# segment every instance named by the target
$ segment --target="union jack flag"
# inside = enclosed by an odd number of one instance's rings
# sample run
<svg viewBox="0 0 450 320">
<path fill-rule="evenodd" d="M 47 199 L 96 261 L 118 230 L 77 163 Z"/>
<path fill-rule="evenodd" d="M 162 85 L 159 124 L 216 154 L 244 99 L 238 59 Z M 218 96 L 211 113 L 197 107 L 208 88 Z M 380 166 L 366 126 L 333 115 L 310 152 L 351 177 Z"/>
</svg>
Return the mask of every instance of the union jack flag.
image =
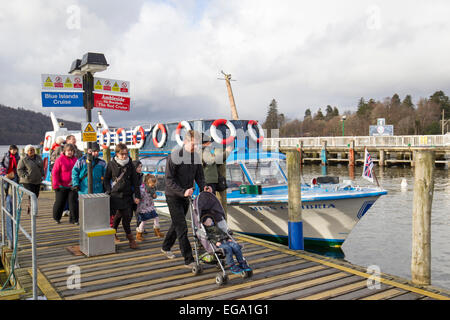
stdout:
<svg viewBox="0 0 450 320">
<path fill-rule="evenodd" d="M 373 163 L 370 155 L 366 147 L 365 151 L 365 155 L 364 166 L 362 177 L 363 178 L 373 183 Z"/>
</svg>

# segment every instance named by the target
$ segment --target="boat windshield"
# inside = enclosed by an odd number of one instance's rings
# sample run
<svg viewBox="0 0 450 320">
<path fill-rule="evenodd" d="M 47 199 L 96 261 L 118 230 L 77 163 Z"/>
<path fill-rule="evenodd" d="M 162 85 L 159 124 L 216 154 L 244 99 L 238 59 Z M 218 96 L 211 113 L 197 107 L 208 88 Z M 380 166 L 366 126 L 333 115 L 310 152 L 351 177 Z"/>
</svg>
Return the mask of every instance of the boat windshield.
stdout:
<svg viewBox="0 0 450 320">
<path fill-rule="evenodd" d="M 285 185 L 286 181 L 284 172 L 283 167 L 285 168 L 285 161 L 279 160 L 269 159 L 271 160 L 263 160 L 247 162 L 246 161 L 245 166 L 254 184 L 265 186 Z"/>
<path fill-rule="evenodd" d="M 146 173 L 154 173 L 152 174 L 159 173 L 164 173 L 165 169 L 166 157 L 148 157 L 140 159 L 141 162 L 143 167 L 143 171 Z"/>
</svg>

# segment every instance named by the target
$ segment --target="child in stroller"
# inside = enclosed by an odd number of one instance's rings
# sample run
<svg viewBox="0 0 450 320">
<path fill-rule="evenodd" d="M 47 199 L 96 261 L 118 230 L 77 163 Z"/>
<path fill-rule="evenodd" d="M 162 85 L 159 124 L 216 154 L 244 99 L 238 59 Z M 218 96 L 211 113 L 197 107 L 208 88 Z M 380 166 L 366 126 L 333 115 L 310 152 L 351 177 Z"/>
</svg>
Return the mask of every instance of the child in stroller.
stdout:
<svg viewBox="0 0 450 320">
<path fill-rule="evenodd" d="M 243 271 L 251 271 L 251 269 L 243 258 L 241 250 L 241 246 L 229 236 L 229 234 L 221 229 L 215 224 L 213 216 L 208 214 L 204 214 L 202 218 L 203 224 L 205 226 L 206 232 L 208 239 L 214 243 L 217 248 L 223 249 L 226 257 L 226 264 L 230 267 L 230 271 L 235 274 L 239 274 Z M 233 254 L 235 255 L 237 262 L 236 264 L 233 258 Z"/>
<path fill-rule="evenodd" d="M 227 277 L 225 270 L 224 258 L 229 266 L 232 273 L 239 274 L 244 278 L 252 276 L 252 271 L 242 254 L 240 245 L 233 239 L 231 229 L 230 231 L 225 219 L 225 212 L 219 200 L 211 192 L 201 192 L 194 200 L 191 207 L 191 216 L 192 228 L 194 235 L 194 244 L 196 263 L 196 267 L 192 270 L 194 274 L 201 273 L 200 262 L 209 263 L 217 263 L 217 267 L 223 272 L 216 274 L 216 283 L 219 285 L 226 283 Z M 206 261 L 199 256 L 199 245 L 206 251 L 202 256 L 212 258 L 212 261 Z M 233 252 L 236 256 L 238 263 L 234 263 Z"/>
</svg>

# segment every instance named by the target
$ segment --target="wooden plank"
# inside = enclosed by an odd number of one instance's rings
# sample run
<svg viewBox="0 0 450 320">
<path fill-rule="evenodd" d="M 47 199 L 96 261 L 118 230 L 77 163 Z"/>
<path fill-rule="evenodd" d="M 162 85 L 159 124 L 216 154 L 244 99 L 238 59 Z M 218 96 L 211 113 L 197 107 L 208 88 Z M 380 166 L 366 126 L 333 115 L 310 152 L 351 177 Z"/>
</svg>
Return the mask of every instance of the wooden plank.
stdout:
<svg viewBox="0 0 450 320">
<path fill-rule="evenodd" d="M 287 273 L 272 277 L 258 280 L 243 284 L 236 285 L 218 289 L 213 292 L 206 292 L 184 297 L 179 300 L 191 300 L 202 299 L 211 295 L 212 294 L 216 295 L 220 295 L 233 290 L 236 290 L 248 287 L 250 285 L 254 286 L 276 281 L 277 281 L 291 277 L 294 277 L 313 272 L 325 269 L 325 267 L 318 265 L 320 266 L 316 266 L 300 270 Z M 254 270 L 254 274 L 260 272 L 262 270 Z M 229 279 L 235 278 L 235 275 L 231 275 Z"/>
<path fill-rule="evenodd" d="M 44 275 L 42 273 L 38 268 L 37 273 L 37 278 L 38 276 L 37 282 L 38 286 L 42 292 L 46 297 L 49 300 L 62 300 L 61 297 Z"/>
<path fill-rule="evenodd" d="M 291 291 L 298 290 L 323 283 L 337 279 L 347 276 L 349 275 L 343 272 L 339 272 L 327 276 L 303 282 L 288 286 L 271 290 L 258 294 L 244 297 L 239 300 L 250 300 L 267 299 L 273 296 L 283 294 Z"/>
<path fill-rule="evenodd" d="M 355 283 L 350 284 L 336 288 L 311 295 L 301 298 L 297 299 L 300 300 L 316 300 L 325 299 L 329 298 L 358 289 L 365 287 L 367 285 L 367 281 L 365 280 L 363 281 L 359 281 Z"/>
<path fill-rule="evenodd" d="M 417 300 L 422 298 L 425 297 L 412 292 L 406 292 L 406 293 L 396 296 L 392 298 L 389 298 L 389 300 Z"/>
<path fill-rule="evenodd" d="M 362 300 L 378 300 L 387 299 L 396 296 L 400 294 L 405 293 L 405 291 L 394 288 L 392 289 L 390 289 L 383 292 L 378 293 L 374 295 L 369 296 L 361 299 Z"/>
<path fill-rule="evenodd" d="M 192 273 L 187 273 L 188 270 L 183 268 L 187 272 L 167 277 L 159 277 L 155 279 L 148 280 L 142 281 L 137 281 L 133 283 L 126 282 L 122 284 L 115 282 L 113 278 L 111 283 L 108 288 L 101 289 L 95 288 L 88 290 L 84 288 L 78 292 L 74 292 L 72 295 L 65 298 L 71 300 L 79 299 L 83 299 L 93 297 L 100 295 L 109 293 L 120 290 L 125 290 L 133 288 L 140 287 L 149 286 L 158 283 L 164 282 L 168 282 L 179 279 L 183 278 L 192 277 Z M 277 255 L 267 258 L 263 258 L 260 260 L 265 261 L 271 259 L 275 260 L 283 257 L 283 255 Z"/>
<path fill-rule="evenodd" d="M 25 290 L 23 289 L 12 289 L 8 290 L 0 291 L 0 301 L 5 300 L 19 300 L 22 295 L 25 294 Z"/>
</svg>

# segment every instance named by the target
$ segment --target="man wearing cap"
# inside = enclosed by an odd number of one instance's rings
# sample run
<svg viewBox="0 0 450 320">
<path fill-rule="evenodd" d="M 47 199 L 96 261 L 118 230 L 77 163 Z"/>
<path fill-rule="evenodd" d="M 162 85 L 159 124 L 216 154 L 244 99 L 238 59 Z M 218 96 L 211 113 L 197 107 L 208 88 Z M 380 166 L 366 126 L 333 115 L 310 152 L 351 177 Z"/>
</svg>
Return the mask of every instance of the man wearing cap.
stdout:
<svg viewBox="0 0 450 320">
<path fill-rule="evenodd" d="M 93 193 L 104 193 L 103 183 L 103 179 L 105 174 L 106 168 L 106 162 L 99 158 L 99 153 L 100 149 L 98 143 L 94 142 L 91 149 L 88 149 L 88 153 L 91 153 L 93 157 L 92 169 L 93 175 Z M 72 170 L 72 189 L 76 190 L 80 194 L 87 194 L 88 192 L 87 162 L 87 155 L 83 155 L 82 157 L 78 159 L 74 166 Z"/>
</svg>

